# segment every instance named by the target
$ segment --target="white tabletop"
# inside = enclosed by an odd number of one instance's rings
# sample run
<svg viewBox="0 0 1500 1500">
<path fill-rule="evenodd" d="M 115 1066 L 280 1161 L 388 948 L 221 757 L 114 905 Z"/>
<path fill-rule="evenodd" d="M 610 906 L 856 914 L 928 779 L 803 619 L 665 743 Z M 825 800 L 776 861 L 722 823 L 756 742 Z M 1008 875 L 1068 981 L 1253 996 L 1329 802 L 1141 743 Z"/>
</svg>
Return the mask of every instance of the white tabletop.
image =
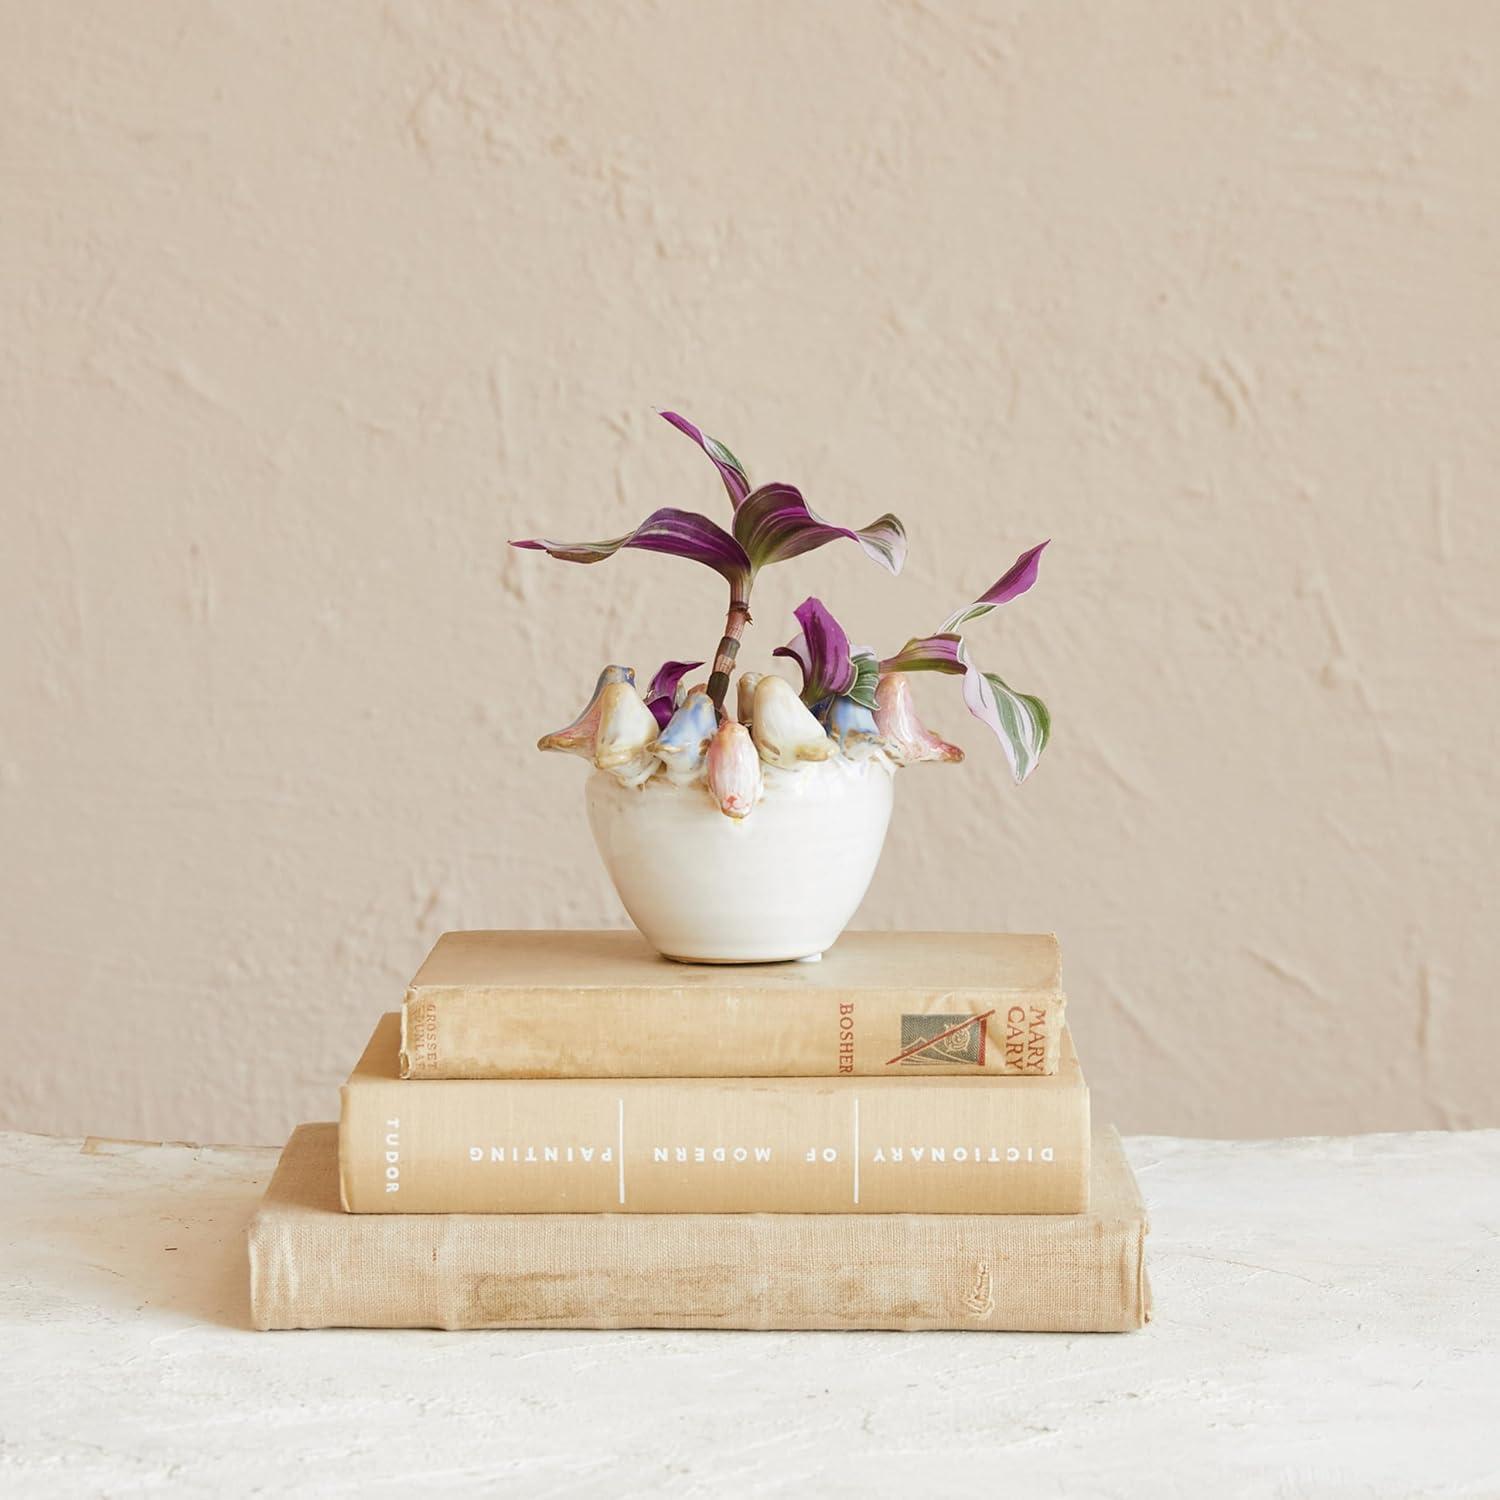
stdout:
<svg viewBox="0 0 1500 1500">
<path fill-rule="evenodd" d="M 502 1488 L 524 1496 L 950 1494 L 1340 1497 L 1500 1495 L 1500 1131 L 1237 1143 L 1138 1138 L 1127 1142 L 1154 1218 L 1149 1253 L 1156 1321 L 1133 1335 L 628 1333 L 248 1332 L 243 1228 L 275 1161 L 274 1151 L 0 1136 L 0 1492 L 6 1495 L 267 1494 L 371 1495 Z"/>
</svg>

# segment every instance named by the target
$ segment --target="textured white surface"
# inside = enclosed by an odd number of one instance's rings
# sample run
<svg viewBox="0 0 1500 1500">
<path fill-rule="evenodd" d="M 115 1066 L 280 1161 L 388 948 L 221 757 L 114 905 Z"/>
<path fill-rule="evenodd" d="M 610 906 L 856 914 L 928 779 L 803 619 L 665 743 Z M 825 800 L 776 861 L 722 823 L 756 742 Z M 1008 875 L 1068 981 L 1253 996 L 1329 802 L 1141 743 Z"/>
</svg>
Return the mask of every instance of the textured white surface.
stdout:
<svg viewBox="0 0 1500 1500">
<path fill-rule="evenodd" d="M 585 570 L 506 550 L 508 535 L 615 536 L 658 503 L 725 511 L 712 470 L 649 409 L 676 405 L 725 438 L 758 476 L 798 481 L 820 513 L 859 524 L 892 508 L 913 534 L 907 575 L 893 581 L 846 545 L 770 570 L 757 585 L 746 666 L 791 634 L 790 608 L 816 591 L 871 645 L 930 629 L 1031 543 L 1053 536 L 1036 592 L 973 630 L 977 659 L 1054 709 L 1056 743 L 1020 792 L 948 683 L 919 682 L 922 712 L 971 759 L 904 775 L 887 852 L 857 925 L 1059 931 L 1101 1112 L 1127 1129 L 1230 1136 L 1500 1123 L 1499 925 L 1491 919 L 1500 681 L 1500 253 L 1500 6 L 1481 0 L 1073 0 L 608 0 L 66 0 L 0 0 L 0 995 L 0 1124 L 59 1133 L 268 1140 L 321 1113 L 367 1031 L 443 928 L 621 923 L 584 822 L 581 764 L 529 748 L 579 709 L 602 662 L 705 656 L 720 632 L 720 580 L 671 559 L 631 555 Z"/>
<path fill-rule="evenodd" d="M 248 1332 L 243 1228 L 276 1159 L 273 1151 L 0 1137 L 6 1204 L 0 1236 L 0 1487 L 9 1495 L 320 1493 L 370 1495 L 506 1487 L 531 1496 L 961 1494 L 1060 1496 L 1476 1497 L 1500 1494 L 1500 1455 L 1492 1439 L 1500 1368 L 1500 1131 L 1239 1143 L 1140 1138 L 1127 1143 L 1154 1218 L 1149 1251 L 1156 1321 L 1128 1336 Z"/>
</svg>

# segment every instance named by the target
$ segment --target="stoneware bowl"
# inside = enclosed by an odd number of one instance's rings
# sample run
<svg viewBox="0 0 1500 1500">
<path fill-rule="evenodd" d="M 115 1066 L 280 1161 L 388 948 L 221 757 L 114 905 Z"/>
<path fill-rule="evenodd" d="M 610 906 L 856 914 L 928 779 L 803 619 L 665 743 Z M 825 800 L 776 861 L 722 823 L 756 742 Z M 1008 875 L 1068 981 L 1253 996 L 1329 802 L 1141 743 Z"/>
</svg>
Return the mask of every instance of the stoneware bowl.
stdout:
<svg viewBox="0 0 1500 1500">
<path fill-rule="evenodd" d="M 728 964 L 816 958 L 835 942 L 867 891 L 882 850 L 893 802 L 893 770 L 882 755 L 855 762 L 839 757 L 786 772 L 766 768 L 764 797 L 744 819 L 725 817 L 702 784 L 680 786 L 658 776 L 633 789 L 605 772 L 595 772 L 586 783 L 588 817 L 596 844 L 626 911 L 643 936 L 663 955 L 677 960 Z"/>
</svg>

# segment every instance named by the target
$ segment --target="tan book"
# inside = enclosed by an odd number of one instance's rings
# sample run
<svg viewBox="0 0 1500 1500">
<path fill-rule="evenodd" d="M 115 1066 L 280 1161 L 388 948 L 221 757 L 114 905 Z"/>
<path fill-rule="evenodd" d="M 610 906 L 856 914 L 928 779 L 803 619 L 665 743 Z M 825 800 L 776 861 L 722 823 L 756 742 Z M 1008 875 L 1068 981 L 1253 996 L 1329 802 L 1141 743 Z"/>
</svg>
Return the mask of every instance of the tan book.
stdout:
<svg viewBox="0 0 1500 1500">
<path fill-rule="evenodd" d="M 355 1213 L 464 1213 L 1075 1213 L 1088 1206 L 1089 1101 L 1081 1069 L 1065 1033 L 1059 1070 L 1054 1076 L 827 1079 L 400 1080 L 398 1073 L 399 1016 L 385 1016 L 342 1092 L 340 1164 L 344 1207 Z"/>
<path fill-rule="evenodd" d="M 451 932 L 440 938 L 407 991 L 403 1009 L 402 1075 L 410 1078 L 581 1077 L 890 1076 L 1053 1073 L 1057 1068 L 1064 1007 L 1058 946 L 1054 936 L 968 933 L 847 933 L 817 962 L 726 966 L 676 963 L 659 957 L 633 932 L 510 932 Z"/>
<path fill-rule="evenodd" d="M 1109 1332 L 1139 1329 L 1149 1317 L 1149 1292 L 1144 1263 L 1145 1211 L 1116 1134 L 1106 1129 L 1094 1139 L 1092 1206 L 1081 1215 L 686 1215 L 350 1215 L 339 1212 L 336 1126 L 314 1123 L 294 1132 L 249 1232 L 252 1320 L 261 1329 L 341 1327 L 511 1328 L 931 1329 Z"/>
</svg>

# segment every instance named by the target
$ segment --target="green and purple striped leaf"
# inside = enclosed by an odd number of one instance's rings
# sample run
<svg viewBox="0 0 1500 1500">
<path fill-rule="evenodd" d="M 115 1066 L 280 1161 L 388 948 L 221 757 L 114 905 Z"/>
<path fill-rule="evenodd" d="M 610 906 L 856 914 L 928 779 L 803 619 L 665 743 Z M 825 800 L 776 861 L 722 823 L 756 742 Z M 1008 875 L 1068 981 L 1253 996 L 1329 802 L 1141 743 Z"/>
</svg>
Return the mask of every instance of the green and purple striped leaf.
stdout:
<svg viewBox="0 0 1500 1500">
<path fill-rule="evenodd" d="M 984 616 L 997 606 L 1008 602 L 1029 590 L 1037 580 L 1041 553 L 1051 543 L 1049 539 L 1020 555 L 1008 570 L 972 604 L 950 616 L 942 626 L 942 632 L 951 632 L 961 625 Z"/>
<path fill-rule="evenodd" d="M 737 510 L 752 490 L 748 477 L 741 463 L 725 445 L 706 434 L 694 424 L 676 412 L 662 410 L 659 415 L 697 444 L 714 463 L 729 494 L 732 506 Z"/>
<path fill-rule="evenodd" d="M 740 543 L 715 523 L 700 514 L 668 507 L 656 510 L 636 529 L 617 538 L 593 542 L 565 542 L 542 538 L 514 540 L 510 544 L 523 549 L 543 550 L 556 559 L 585 564 L 597 563 L 628 547 L 691 559 L 719 572 L 740 596 L 748 590 L 753 569 Z"/>
<path fill-rule="evenodd" d="M 815 514 L 795 487 L 781 482 L 764 485 L 749 494 L 736 511 L 732 531 L 756 570 L 769 563 L 784 561 L 839 539 L 854 540 L 867 555 L 893 574 L 900 573 L 906 554 L 906 535 L 900 519 L 887 513 L 865 527 L 856 529 L 833 525 Z"/>
<path fill-rule="evenodd" d="M 1038 697 L 1017 693 L 995 674 L 972 669 L 966 674 L 963 690 L 966 704 L 973 715 L 989 726 L 999 739 L 1017 783 L 1023 782 L 1033 771 L 1050 737 L 1051 729 L 1050 712 Z"/>
<path fill-rule="evenodd" d="M 960 658 L 963 642 L 960 636 L 952 632 L 911 639 L 894 655 L 880 662 L 881 671 L 888 672 L 934 671 L 944 673 L 961 673 L 966 669 Z"/>
<path fill-rule="evenodd" d="M 908 641 L 896 655 L 881 662 L 883 672 L 933 671 L 948 674 L 963 674 L 963 695 L 969 711 L 995 733 L 1018 784 L 1031 774 L 1051 734 L 1050 712 L 1039 698 L 1015 692 L 995 674 L 983 672 L 971 660 L 962 637 L 949 631 Z"/>
</svg>

